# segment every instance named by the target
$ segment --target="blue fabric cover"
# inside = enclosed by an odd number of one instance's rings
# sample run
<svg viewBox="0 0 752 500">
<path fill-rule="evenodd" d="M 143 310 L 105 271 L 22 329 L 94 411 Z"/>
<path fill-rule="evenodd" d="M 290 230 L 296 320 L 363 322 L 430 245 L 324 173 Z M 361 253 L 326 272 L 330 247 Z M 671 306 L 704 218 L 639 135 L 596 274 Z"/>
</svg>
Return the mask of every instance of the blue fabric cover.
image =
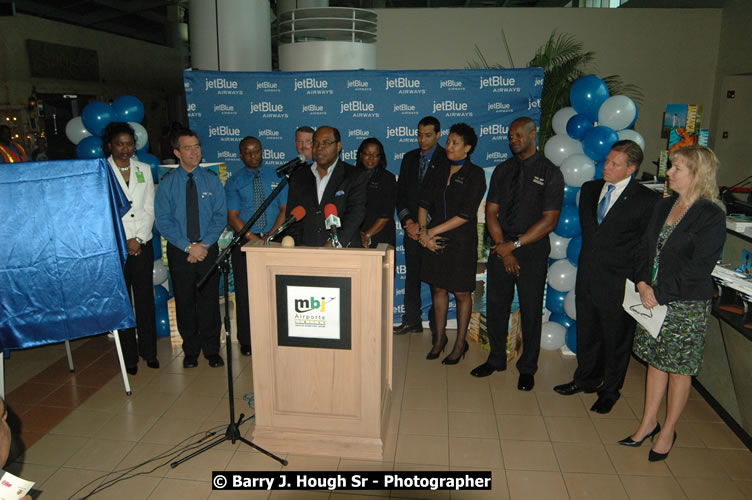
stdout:
<svg viewBox="0 0 752 500">
<path fill-rule="evenodd" d="M 104 159 L 8 164 L 0 167 L 0 351 L 25 348 L 68 340 L 136 326 L 123 277 L 123 266 L 127 257 L 127 246 L 121 218 L 131 206 Z"/>
</svg>

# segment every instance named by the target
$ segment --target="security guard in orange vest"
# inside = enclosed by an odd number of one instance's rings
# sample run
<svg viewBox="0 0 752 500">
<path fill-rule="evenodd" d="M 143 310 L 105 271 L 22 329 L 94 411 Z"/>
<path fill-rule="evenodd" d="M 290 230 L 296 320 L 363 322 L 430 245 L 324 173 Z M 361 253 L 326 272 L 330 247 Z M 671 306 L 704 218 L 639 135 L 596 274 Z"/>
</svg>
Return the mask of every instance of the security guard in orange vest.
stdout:
<svg viewBox="0 0 752 500">
<path fill-rule="evenodd" d="M 10 128 L 6 125 L 0 125 L 0 163 L 8 163 L 23 162 L 27 161 L 24 149 L 17 143 L 12 141 Z"/>
</svg>

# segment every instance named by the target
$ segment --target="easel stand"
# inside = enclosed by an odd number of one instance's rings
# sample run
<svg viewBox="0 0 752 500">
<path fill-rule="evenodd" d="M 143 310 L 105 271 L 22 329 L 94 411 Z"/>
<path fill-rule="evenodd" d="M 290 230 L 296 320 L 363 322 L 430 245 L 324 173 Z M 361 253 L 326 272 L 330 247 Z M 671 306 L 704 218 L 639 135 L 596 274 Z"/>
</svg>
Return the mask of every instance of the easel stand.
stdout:
<svg viewBox="0 0 752 500">
<path fill-rule="evenodd" d="M 232 367 L 231 327 L 229 305 L 229 285 L 230 257 L 233 249 L 244 241 L 245 235 L 279 192 L 289 181 L 290 172 L 282 179 L 277 187 L 254 213 L 246 224 L 235 236 L 230 244 L 221 252 L 213 266 L 199 282 L 197 287 L 201 288 L 215 271 L 221 269 L 224 279 L 225 332 L 228 397 L 229 395 L 229 423 L 224 436 L 217 439 L 191 454 L 171 463 L 170 468 L 174 468 L 196 456 L 226 441 L 230 441 L 234 444 L 239 441 L 251 447 L 284 465 L 288 465 L 288 461 L 273 454 L 241 436 L 239 427 L 243 423 L 244 413 L 240 414 L 236 422 L 235 418 L 233 372 Z"/>
</svg>

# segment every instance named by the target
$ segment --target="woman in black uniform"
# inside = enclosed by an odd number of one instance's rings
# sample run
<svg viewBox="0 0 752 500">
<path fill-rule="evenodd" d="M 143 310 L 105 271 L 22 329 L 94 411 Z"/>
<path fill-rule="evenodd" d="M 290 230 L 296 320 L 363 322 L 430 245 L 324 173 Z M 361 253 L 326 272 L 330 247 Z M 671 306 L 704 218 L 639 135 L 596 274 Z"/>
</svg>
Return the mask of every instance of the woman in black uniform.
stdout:
<svg viewBox="0 0 752 500">
<path fill-rule="evenodd" d="M 425 248 L 421 270 L 421 280 L 431 285 L 436 331 L 432 349 L 427 356 L 428 360 L 436 359 L 444 349 L 448 341 L 445 331 L 446 318 L 448 307 L 448 290 L 454 293 L 457 306 L 457 337 L 452 352 L 442 360 L 443 364 L 457 364 L 470 347 L 465 339 L 472 310 L 472 293 L 475 288 L 475 281 L 477 257 L 477 211 L 486 189 L 485 175 L 482 169 L 471 162 L 469 157 L 477 143 L 477 136 L 473 128 L 463 122 L 451 126 L 446 145 L 447 164 L 431 167 L 424 182 L 419 204 L 418 216 L 420 228 L 420 243 Z"/>
<path fill-rule="evenodd" d="M 361 144 L 357 153 L 357 166 L 368 172 L 366 214 L 360 229 L 361 240 L 363 248 L 375 248 L 378 243 L 387 243 L 395 247 L 396 235 L 394 218 L 397 190 L 396 178 L 392 173 L 386 170 L 387 161 L 382 143 L 377 138 L 367 138 Z"/>
</svg>

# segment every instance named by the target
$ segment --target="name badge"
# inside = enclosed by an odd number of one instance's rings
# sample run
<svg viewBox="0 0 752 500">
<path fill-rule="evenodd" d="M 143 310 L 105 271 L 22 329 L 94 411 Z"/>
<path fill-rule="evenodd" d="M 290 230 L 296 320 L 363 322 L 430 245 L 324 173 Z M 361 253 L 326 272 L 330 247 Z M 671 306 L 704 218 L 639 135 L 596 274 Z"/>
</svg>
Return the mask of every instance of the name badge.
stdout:
<svg viewBox="0 0 752 500">
<path fill-rule="evenodd" d="M 545 179 L 541 178 L 537 176 L 534 176 L 533 181 L 535 183 L 542 186 L 544 185 Z"/>
<path fill-rule="evenodd" d="M 144 175 L 142 171 L 140 171 L 140 170 L 136 172 L 136 175 L 138 183 L 144 183 L 145 181 Z"/>
</svg>

